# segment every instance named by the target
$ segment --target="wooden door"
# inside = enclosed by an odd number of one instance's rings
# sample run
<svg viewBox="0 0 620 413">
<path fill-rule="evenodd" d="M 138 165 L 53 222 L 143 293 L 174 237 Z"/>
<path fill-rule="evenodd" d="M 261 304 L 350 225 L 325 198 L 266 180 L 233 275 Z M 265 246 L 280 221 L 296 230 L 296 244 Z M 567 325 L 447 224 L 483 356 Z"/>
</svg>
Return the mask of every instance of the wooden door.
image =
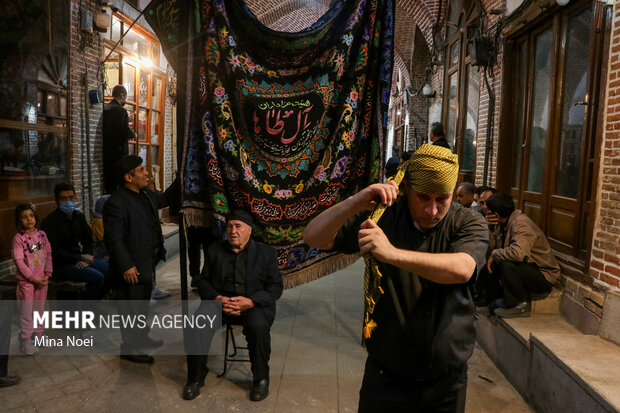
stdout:
<svg viewBox="0 0 620 413">
<path fill-rule="evenodd" d="M 589 251 L 592 233 L 591 212 L 597 141 L 596 121 L 601 78 L 601 60 L 604 33 L 595 30 L 595 15 L 601 2 L 582 2 L 562 10 L 552 18 L 514 40 L 510 49 L 513 64 L 512 81 L 507 82 L 509 96 L 504 102 L 514 101 L 517 106 L 503 109 L 512 112 L 514 126 L 511 132 L 511 161 L 505 164 L 511 166 L 511 192 L 519 206 L 545 233 L 555 251 L 578 259 L 582 266 Z M 500 174 L 509 172 L 498 170 Z"/>
</svg>

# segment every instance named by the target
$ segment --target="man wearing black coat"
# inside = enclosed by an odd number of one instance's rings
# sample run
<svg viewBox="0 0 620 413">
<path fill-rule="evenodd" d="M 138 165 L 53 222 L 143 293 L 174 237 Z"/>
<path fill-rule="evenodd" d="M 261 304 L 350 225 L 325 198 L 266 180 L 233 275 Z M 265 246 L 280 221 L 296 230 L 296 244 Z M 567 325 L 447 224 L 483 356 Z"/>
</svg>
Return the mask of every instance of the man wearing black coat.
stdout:
<svg viewBox="0 0 620 413">
<path fill-rule="evenodd" d="M 128 155 L 128 141 L 135 139 L 135 134 L 129 126 L 129 119 L 127 111 L 122 107 L 126 104 L 127 94 L 127 90 L 121 85 L 116 85 L 112 91 L 112 100 L 108 103 L 104 105 L 102 126 L 103 144 L 103 157 L 104 179 L 105 190 L 106 194 L 111 194 L 117 186 L 117 177 L 115 169 L 116 163 L 123 157 Z"/>
<path fill-rule="evenodd" d="M 104 230 L 104 240 L 110 255 L 109 266 L 109 274 L 112 284 L 116 288 L 120 312 L 129 315 L 143 314 L 148 316 L 149 306 L 156 265 L 164 256 L 163 237 L 157 209 L 167 205 L 167 197 L 146 188 L 150 179 L 140 156 L 130 155 L 123 158 L 117 163 L 116 168 L 124 184 L 118 188 L 105 204 L 103 212 Z M 148 328 L 121 329 L 123 341 L 121 345 L 121 358 L 138 363 L 153 363 L 153 358 L 144 353 L 144 349 L 162 346 L 163 342 L 148 337 Z"/>
<path fill-rule="evenodd" d="M 73 185 L 66 183 L 58 183 L 54 189 L 55 200 L 58 207 L 43 220 L 41 228 L 46 234 L 51 244 L 55 280 L 65 280 L 86 283 L 86 289 L 83 298 L 87 300 L 101 300 L 109 290 L 108 263 L 94 258 L 92 233 L 83 213 L 75 208 L 76 193 Z"/>
<path fill-rule="evenodd" d="M 197 288 L 202 300 L 221 300 L 224 319 L 228 318 L 232 323 L 243 325 L 243 333 L 247 339 L 253 377 L 253 384 L 250 394 L 251 401 L 259 401 L 267 397 L 269 384 L 270 332 L 276 313 L 276 300 L 280 298 L 283 288 L 283 283 L 278 267 L 276 251 L 273 247 L 251 240 L 253 219 L 247 212 L 240 210 L 233 210 L 227 219 L 227 227 L 228 240 L 211 243 L 203 270 L 197 282 Z M 208 370 L 206 366 L 206 355 L 188 355 L 188 381 L 183 391 L 183 398 L 189 400 L 198 396 Z M 207 344 L 204 348 L 208 349 L 211 337 L 205 337 Z"/>
<path fill-rule="evenodd" d="M 444 147 L 452 151 L 452 149 L 445 136 L 443 124 L 440 122 L 433 122 L 430 127 L 429 138 L 433 145 Z"/>
</svg>

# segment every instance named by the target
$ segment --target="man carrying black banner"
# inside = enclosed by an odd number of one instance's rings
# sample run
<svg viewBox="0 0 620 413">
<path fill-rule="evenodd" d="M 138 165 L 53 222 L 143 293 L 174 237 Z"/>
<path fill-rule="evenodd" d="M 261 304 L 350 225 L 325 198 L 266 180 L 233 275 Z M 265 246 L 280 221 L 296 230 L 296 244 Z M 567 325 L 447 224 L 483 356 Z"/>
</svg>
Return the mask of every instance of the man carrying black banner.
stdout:
<svg viewBox="0 0 620 413">
<path fill-rule="evenodd" d="M 458 174 L 458 157 L 448 149 L 438 146 L 422 145 L 404 166 L 406 170 L 404 181 L 405 196 L 398 198 L 398 185 L 393 181 L 382 184 L 373 184 L 320 214 L 309 223 L 304 233 L 304 241 L 312 247 L 373 254 L 378 264 L 383 295 L 377 302 L 365 331 L 371 334 L 366 342 L 369 353 L 360 394 L 359 412 L 406 411 L 464 412 L 467 381 L 467 361 L 474 349 L 475 333 L 472 302 L 466 283 L 484 265 L 488 239 L 488 231 L 481 215 L 451 200 Z M 366 218 L 378 201 L 388 206 L 378 224 Z"/>
<path fill-rule="evenodd" d="M 197 288 L 202 300 L 221 300 L 224 319 L 233 323 L 243 325 L 243 333 L 247 340 L 253 378 L 253 383 L 250 393 L 250 400 L 259 401 L 267 397 L 269 387 L 270 329 L 275 318 L 276 302 L 282 294 L 283 284 L 278 265 L 276 252 L 274 248 L 251 239 L 253 220 L 249 214 L 242 210 L 233 210 L 227 218 L 227 227 L 228 240 L 211 244 L 203 270 L 197 282 Z M 188 381 L 183 390 L 183 398 L 187 400 L 195 399 L 199 394 L 208 370 L 206 365 L 207 355 L 191 355 L 187 356 L 188 370 Z M 211 336 L 206 331 L 204 350 L 209 350 Z"/>
</svg>

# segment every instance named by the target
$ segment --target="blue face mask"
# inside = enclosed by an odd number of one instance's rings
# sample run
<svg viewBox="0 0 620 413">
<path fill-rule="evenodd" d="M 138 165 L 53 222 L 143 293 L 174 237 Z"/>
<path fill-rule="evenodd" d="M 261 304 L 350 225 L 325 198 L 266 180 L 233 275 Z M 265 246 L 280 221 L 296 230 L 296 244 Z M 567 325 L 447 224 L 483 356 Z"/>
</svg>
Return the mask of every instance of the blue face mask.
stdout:
<svg viewBox="0 0 620 413">
<path fill-rule="evenodd" d="M 64 202 L 59 202 L 59 209 L 64 213 L 68 215 L 72 214 L 75 209 L 75 202 L 71 201 L 62 201 Z"/>
</svg>

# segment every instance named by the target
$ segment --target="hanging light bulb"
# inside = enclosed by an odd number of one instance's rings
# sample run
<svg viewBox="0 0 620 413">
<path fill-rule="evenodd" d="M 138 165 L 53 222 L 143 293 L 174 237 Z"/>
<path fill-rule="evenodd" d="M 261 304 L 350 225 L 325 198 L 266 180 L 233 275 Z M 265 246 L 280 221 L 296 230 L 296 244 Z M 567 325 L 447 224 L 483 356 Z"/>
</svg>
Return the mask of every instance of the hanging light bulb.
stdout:
<svg viewBox="0 0 620 413">
<path fill-rule="evenodd" d="M 567 5 L 570 1 L 571 0 L 556 0 L 556 2 L 559 6 L 563 6 L 562 7 Z"/>
<path fill-rule="evenodd" d="M 429 97 L 434 94 L 431 86 L 429 83 L 427 83 L 423 86 L 422 93 L 423 95 Z"/>
</svg>

